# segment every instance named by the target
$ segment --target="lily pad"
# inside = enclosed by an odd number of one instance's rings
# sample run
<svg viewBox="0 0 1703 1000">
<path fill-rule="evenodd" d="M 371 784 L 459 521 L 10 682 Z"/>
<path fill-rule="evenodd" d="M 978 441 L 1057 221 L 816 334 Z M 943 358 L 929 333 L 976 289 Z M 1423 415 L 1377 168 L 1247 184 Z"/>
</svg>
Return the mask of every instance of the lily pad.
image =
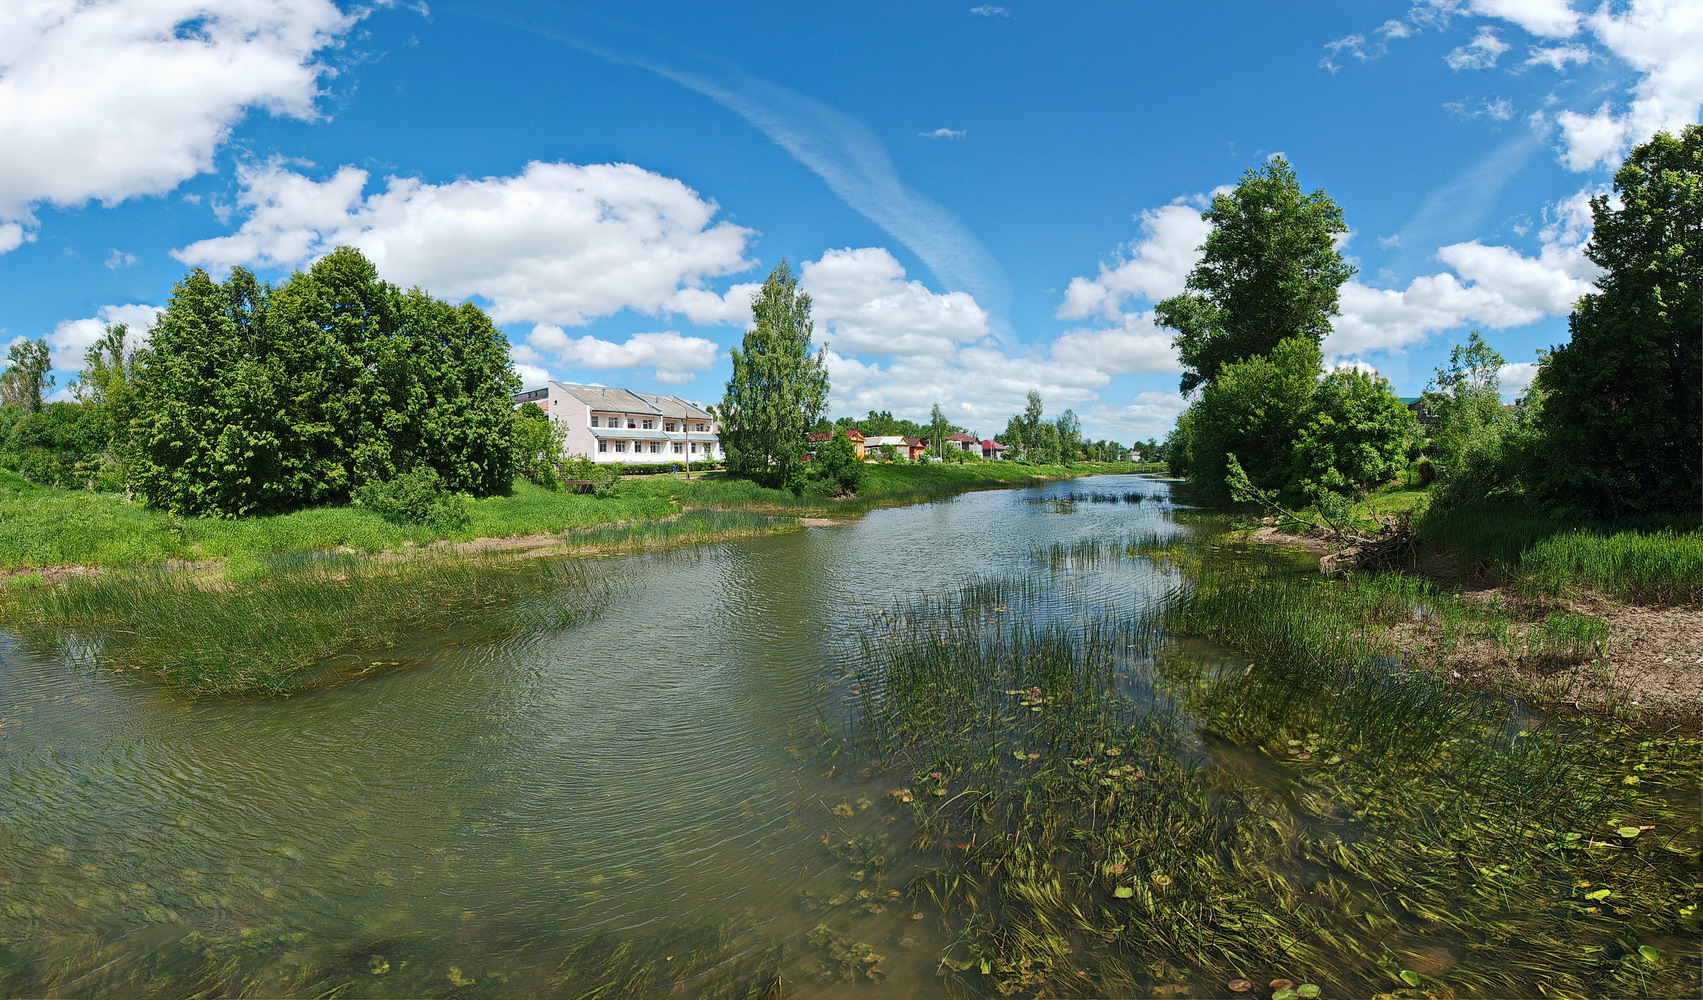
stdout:
<svg viewBox="0 0 1703 1000">
<path fill-rule="evenodd" d="M 1128 886 L 1119 886 L 1114 889 L 1114 896 L 1118 898 L 1123 898 L 1125 899 L 1133 897 L 1134 891 L 1132 887 Z"/>
<path fill-rule="evenodd" d="M 1232 992 L 1239 993 L 1246 993 L 1253 989 L 1253 985 L 1250 981 L 1243 979 L 1235 979 L 1228 982 L 1227 986 Z"/>
<path fill-rule="evenodd" d="M 1316 1000 L 1321 994 L 1321 988 L 1315 984 L 1308 983 L 1298 985 L 1295 990 L 1296 996 L 1305 1000 Z"/>
<path fill-rule="evenodd" d="M 1640 945 L 1637 949 L 1638 954 L 1646 961 L 1653 964 L 1659 961 L 1660 955 L 1658 951 L 1653 946 L 1647 945 Z"/>
<path fill-rule="evenodd" d="M 1421 978 L 1415 973 L 1404 969 L 1399 972 L 1399 978 L 1409 986 L 1418 987 L 1421 982 Z"/>
<path fill-rule="evenodd" d="M 1617 829 L 1617 834 L 1623 838 L 1630 839 L 1638 837 L 1642 832 L 1640 828 L 1635 826 L 1622 826 Z"/>
</svg>

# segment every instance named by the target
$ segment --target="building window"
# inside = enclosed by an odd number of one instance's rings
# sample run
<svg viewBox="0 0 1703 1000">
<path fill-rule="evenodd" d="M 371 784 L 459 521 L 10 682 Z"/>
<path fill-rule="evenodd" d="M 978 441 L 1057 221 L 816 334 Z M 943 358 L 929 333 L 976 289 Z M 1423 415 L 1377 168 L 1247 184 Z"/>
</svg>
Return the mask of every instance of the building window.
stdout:
<svg viewBox="0 0 1703 1000">
<path fill-rule="evenodd" d="M 608 441 L 598 441 L 598 450 L 602 453 L 607 453 L 608 449 Z"/>
<path fill-rule="evenodd" d="M 628 429 L 636 429 L 636 424 L 633 418 L 629 417 L 628 416 L 626 425 Z"/>
<path fill-rule="evenodd" d="M 665 422 L 665 430 L 669 432 L 673 432 L 676 430 L 676 426 L 674 422 L 670 421 Z"/>
<path fill-rule="evenodd" d="M 616 442 L 615 447 L 616 452 L 621 453 L 625 453 L 626 449 L 626 442 Z"/>
<path fill-rule="evenodd" d="M 593 414 L 590 418 L 590 426 L 595 428 L 599 426 L 599 417 Z"/>
<path fill-rule="evenodd" d="M 683 453 L 683 445 L 677 442 L 672 445 L 673 453 L 678 454 Z"/>
<path fill-rule="evenodd" d="M 700 432 L 707 432 L 707 425 L 699 422 L 696 426 L 696 430 Z"/>
<path fill-rule="evenodd" d="M 654 429 L 654 420 L 646 418 L 642 420 L 642 425 L 643 429 Z"/>
</svg>

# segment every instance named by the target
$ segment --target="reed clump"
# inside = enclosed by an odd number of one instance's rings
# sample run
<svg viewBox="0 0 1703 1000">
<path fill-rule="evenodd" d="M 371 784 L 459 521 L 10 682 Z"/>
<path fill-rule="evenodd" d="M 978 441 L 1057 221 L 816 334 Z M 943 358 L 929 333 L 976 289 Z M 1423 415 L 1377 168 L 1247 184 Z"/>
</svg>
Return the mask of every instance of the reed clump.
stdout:
<svg viewBox="0 0 1703 1000">
<path fill-rule="evenodd" d="M 221 575 L 194 568 L 161 567 L 5 590 L 5 614 L 27 640 L 58 651 L 81 650 L 80 657 L 104 669 L 146 672 L 175 690 L 191 697 L 275 696 L 409 664 L 389 659 L 363 660 L 362 655 L 383 653 L 426 631 L 452 630 L 487 641 L 528 629 L 568 627 L 597 611 L 612 589 L 602 573 L 584 565 L 560 561 L 519 564 L 492 559 L 382 558 L 316 553 L 232 560 Z M 316 669 L 339 657 L 339 670 Z"/>
</svg>

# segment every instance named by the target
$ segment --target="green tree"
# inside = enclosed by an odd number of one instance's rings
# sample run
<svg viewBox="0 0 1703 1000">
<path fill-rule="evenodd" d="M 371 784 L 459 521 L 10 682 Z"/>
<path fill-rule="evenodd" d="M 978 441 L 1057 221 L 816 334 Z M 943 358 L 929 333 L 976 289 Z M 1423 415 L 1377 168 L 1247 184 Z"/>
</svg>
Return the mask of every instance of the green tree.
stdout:
<svg viewBox="0 0 1703 1000">
<path fill-rule="evenodd" d="M 1058 441 L 1059 461 L 1066 463 L 1076 461 L 1082 450 L 1081 422 L 1071 409 L 1066 409 L 1053 423 Z"/>
<path fill-rule="evenodd" d="M 1227 456 L 1235 453 L 1255 487 L 1272 492 L 1289 491 L 1295 484 L 1294 445 L 1314 411 L 1314 398 L 1323 357 L 1312 337 L 1298 336 L 1281 342 L 1269 355 L 1256 355 L 1224 365 L 1192 408 L 1188 426 L 1189 456 L 1185 466 L 1190 481 L 1206 493 L 1228 497 Z"/>
<path fill-rule="evenodd" d="M 136 415 L 135 382 L 143 357 L 125 324 L 107 325 L 101 338 L 86 350 L 84 365 L 71 389 L 78 399 L 88 406 L 101 444 L 98 479 L 102 486 L 117 489 L 127 485 L 135 452 L 132 422 Z"/>
<path fill-rule="evenodd" d="M 1696 513 L 1703 490 L 1703 443 L 1700 439 L 1700 332 L 1703 328 L 1703 125 L 1692 124 L 1676 136 L 1662 132 L 1633 150 L 1613 180 L 1619 206 L 1605 196 L 1592 199 L 1594 230 L 1585 254 L 1604 270 L 1596 293 L 1583 297 L 1570 319 L 1570 342 L 1554 349 L 1536 382 L 1547 394 L 1538 422 L 1544 459 L 1537 491 L 1549 505 L 1602 516 Z"/>
<path fill-rule="evenodd" d="M 866 471 L 864 463 L 858 458 L 855 445 L 843 431 L 837 431 L 818 448 L 812 470 L 834 495 L 854 494 L 861 485 Z"/>
<path fill-rule="evenodd" d="M 148 359 L 136 378 L 137 485 L 151 503 L 184 514 L 247 515 L 345 501 L 363 484 L 388 481 L 427 466 L 448 491 L 487 494 L 505 491 L 513 478 L 512 395 L 518 387 L 501 334 L 476 307 L 438 302 L 417 289 L 404 293 L 381 279 L 365 257 L 345 246 L 271 290 L 239 267 L 222 286 L 197 269 L 179 283 L 153 331 Z"/>
<path fill-rule="evenodd" d="M 1185 368 L 1180 387 L 1186 393 L 1216 378 L 1223 365 L 1273 352 L 1281 341 L 1299 337 L 1320 344 L 1338 310 L 1339 286 L 1356 272 L 1336 249 L 1334 237 L 1347 231 L 1341 208 L 1321 190 L 1303 196 L 1293 168 L 1281 156 L 1247 172 L 1232 193 L 1216 196 L 1202 218 L 1213 226 L 1202 248 L 1202 258 L 1189 275 L 1185 293 L 1165 300 L 1155 307 L 1159 323 L 1177 331 L 1174 341 Z"/>
<path fill-rule="evenodd" d="M 561 471 L 566 458 L 565 451 L 566 429 L 561 422 L 550 419 L 547 413 L 536 403 L 527 402 L 514 409 L 512 419 L 514 424 L 512 435 L 515 471 L 532 483 L 553 490 L 561 489 L 563 477 Z"/>
<path fill-rule="evenodd" d="M 0 402 L 18 407 L 27 413 L 39 413 L 43 410 L 45 394 L 54 387 L 56 380 L 50 373 L 51 367 L 50 352 L 44 340 L 22 340 L 10 346 L 7 357 L 7 368 L 0 375 Z"/>
<path fill-rule="evenodd" d="M 1438 368 L 1423 397 L 1427 410 L 1434 415 L 1432 434 L 1439 474 L 1445 481 L 1468 467 L 1464 460 L 1468 440 L 1497 432 L 1508 416 L 1500 395 L 1500 370 L 1506 359 L 1487 344 L 1477 330 L 1472 330 L 1466 343 L 1452 346 L 1448 363 Z"/>
<path fill-rule="evenodd" d="M 807 430 L 823 412 L 829 390 L 822 352 L 809 353 L 813 325 L 810 318 L 810 296 L 797 291 L 797 280 L 784 259 L 774 269 L 752 301 L 754 325 L 743 337 L 742 348 L 730 350 L 733 372 L 718 411 L 729 472 L 776 487 L 791 482 L 803 458 Z"/>
<path fill-rule="evenodd" d="M 945 459 L 945 439 L 949 433 L 946 419 L 938 403 L 934 403 L 931 414 L 929 437 L 931 450 L 937 458 Z"/>
<path fill-rule="evenodd" d="M 1406 467 L 1409 450 L 1417 429 L 1412 412 L 1395 397 L 1387 379 L 1355 369 L 1338 369 L 1328 374 L 1314 391 L 1314 407 L 1294 446 L 1291 482 L 1315 485 L 1339 493 L 1354 493 L 1386 481 Z"/>
</svg>

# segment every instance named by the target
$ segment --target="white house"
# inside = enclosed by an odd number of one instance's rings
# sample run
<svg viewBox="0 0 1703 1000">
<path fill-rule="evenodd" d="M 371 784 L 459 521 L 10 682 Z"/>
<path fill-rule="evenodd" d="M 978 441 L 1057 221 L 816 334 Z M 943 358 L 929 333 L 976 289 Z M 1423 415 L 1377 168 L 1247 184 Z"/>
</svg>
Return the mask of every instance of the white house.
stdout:
<svg viewBox="0 0 1703 1000">
<path fill-rule="evenodd" d="M 565 452 L 571 455 L 588 455 L 596 463 L 678 464 L 724 458 L 714 420 L 707 411 L 678 397 L 655 395 L 632 390 L 551 381 L 545 388 L 525 391 L 514 396 L 515 405 L 533 401 L 566 429 Z"/>
</svg>

